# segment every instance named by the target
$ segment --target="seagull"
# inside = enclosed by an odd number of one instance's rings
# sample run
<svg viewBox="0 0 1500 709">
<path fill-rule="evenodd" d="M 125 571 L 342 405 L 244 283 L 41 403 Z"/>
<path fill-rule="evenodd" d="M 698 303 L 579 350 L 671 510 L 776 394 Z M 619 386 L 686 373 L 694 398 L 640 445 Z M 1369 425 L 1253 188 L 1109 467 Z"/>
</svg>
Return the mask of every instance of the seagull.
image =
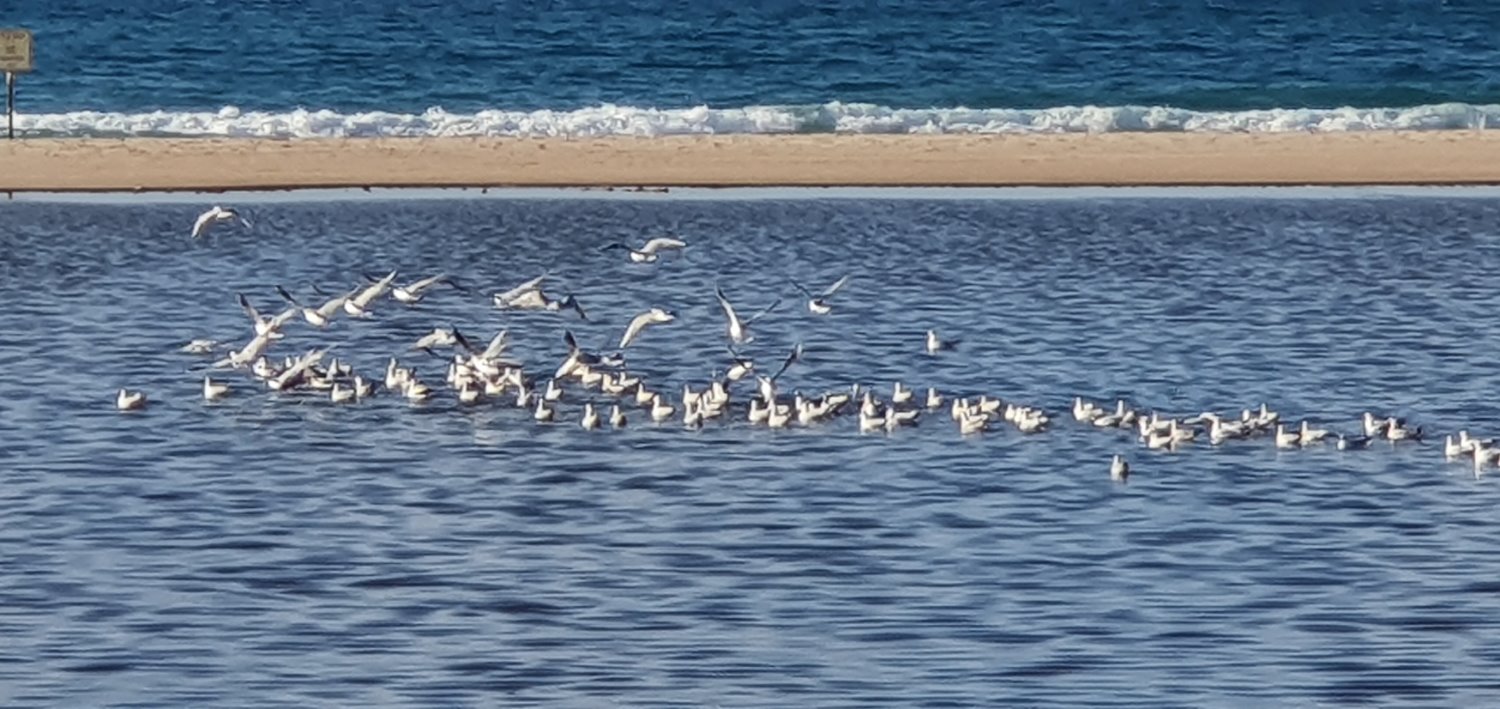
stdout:
<svg viewBox="0 0 1500 709">
<path fill-rule="evenodd" d="M 535 294 L 539 294 L 545 280 L 550 274 L 544 274 L 529 280 L 505 292 L 497 293 L 492 296 L 495 307 L 502 309 L 517 307 L 516 302 Z"/>
<path fill-rule="evenodd" d="M 282 287 L 277 285 L 276 290 L 282 298 L 300 310 L 305 320 L 310 324 L 319 328 L 326 328 L 333 318 L 344 306 L 348 299 L 359 292 L 361 288 L 355 288 L 346 295 L 335 297 L 316 308 L 312 308 L 300 303 Z"/>
<path fill-rule="evenodd" d="M 803 354 L 803 346 L 800 342 L 795 344 L 793 348 L 784 360 L 780 368 L 769 378 L 773 382 L 779 378 L 792 364 L 800 361 Z"/>
<path fill-rule="evenodd" d="M 194 224 L 191 237 L 195 239 L 202 237 L 211 228 L 220 223 L 238 220 L 248 230 L 252 225 L 248 220 L 232 208 L 226 208 L 216 205 L 199 215 Z"/>
<path fill-rule="evenodd" d="M 619 345 L 619 349 L 624 349 L 630 345 L 648 325 L 666 323 L 675 320 L 675 313 L 659 308 L 653 308 L 638 315 L 632 319 L 625 331 Z"/>
<path fill-rule="evenodd" d="M 745 344 L 753 340 L 748 330 L 748 326 L 775 308 L 782 301 L 779 297 L 763 310 L 747 320 L 743 320 L 739 317 L 720 287 L 716 287 L 715 294 L 725 314 L 727 321 L 728 334 L 731 341 L 736 344 Z"/>
<path fill-rule="evenodd" d="M 1354 437 L 1347 437 L 1340 433 L 1337 438 L 1336 446 L 1337 450 L 1343 451 L 1364 449 L 1369 447 L 1372 441 L 1370 437 L 1366 436 Z"/>
<path fill-rule="evenodd" d="M 687 246 L 686 242 L 670 237 L 659 237 L 648 240 L 640 249 L 634 249 L 623 243 L 613 243 L 602 247 L 600 251 L 607 251 L 615 249 L 625 249 L 628 253 L 630 261 L 637 263 L 651 263 L 658 260 L 660 252 L 683 249 Z"/>
<path fill-rule="evenodd" d="M 369 317 L 368 308 L 371 304 L 388 290 L 397 276 L 397 271 L 392 271 L 385 277 L 377 280 L 369 286 L 357 290 L 357 294 L 347 299 L 343 304 L 344 311 L 355 317 Z"/>
<path fill-rule="evenodd" d="M 458 290 L 463 290 L 455 281 L 444 274 L 439 274 L 404 285 L 393 287 L 392 295 L 395 300 L 404 304 L 413 305 L 425 298 L 425 292 L 439 284 L 445 283 Z"/>
<path fill-rule="evenodd" d="M 242 293 L 236 293 L 237 300 L 243 311 L 248 315 L 252 322 L 257 335 L 268 334 L 273 339 L 281 339 L 280 329 L 300 311 L 295 307 L 288 308 L 280 313 L 273 317 L 265 317 L 254 307 Z"/>
<path fill-rule="evenodd" d="M 942 351 L 955 349 L 959 341 L 947 341 L 940 339 L 935 330 L 929 329 L 926 334 L 926 350 L 929 355 L 935 355 Z"/>
<path fill-rule="evenodd" d="M 618 404 L 613 404 L 611 410 L 608 420 L 612 428 L 622 428 L 626 426 L 627 420 L 625 415 Z"/>
<path fill-rule="evenodd" d="M 827 303 L 827 299 L 831 297 L 844 287 L 850 279 L 850 275 L 846 275 L 818 294 L 814 294 L 794 280 L 791 281 L 792 285 L 808 297 L 807 308 L 813 313 L 819 315 L 825 315 L 832 312 L 832 306 Z"/>
<path fill-rule="evenodd" d="M 207 354 L 212 354 L 214 350 L 224 344 L 214 339 L 193 339 L 178 349 L 179 352 L 202 355 Z"/>
<path fill-rule="evenodd" d="M 754 368 L 753 360 L 742 356 L 731 347 L 726 346 L 726 349 L 731 356 L 733 361 L 725 375 L 726 379 L 731 382 L 738 381 L 753 372 Z"/>
<path fill-rule="evenodd" d="M 435 328 L 434 330 L 418 339 L 411 349 L 431 352 L 432 348 L 439 347 L 450 347 L 458 344 L 458 340 L 456 328 Z"/>
<path fill-rule="evenodd" d="M 238 368 L 248 366 L 260 359 L 272 341 L 271 332 L 255 335 L 241 350 L 231 350 L 228 357 L 215 362 L 213 366 L 217 368 L 233 367 Z"/>
<path fill-rule="evenodd" d="M 585 402 L 584 410 L 580 424 L 585 430 L 593 430 L 600 428 L 600 417 L 592 402 Z"/>
<path fill-rule="evenodd" d="M 330 391 L 330 402 L 337 404 L 344 403 L 356 400 L 360 398 L 356 389 L 346 388 L 336 381 Z"/>
<path fill-rule="evenodd" d="M 1127 481 L 1131 467 L 1121 454 L 1115 454 L 1112 458 L 1110 468 L 1110 476 L 1111 480 L 1122 483 Z"/>
<path fill-rule="evenodd" d="M 118 390 L 116 402 L 117 409 L 121 411 L 129 411 L 143 409 L 147 402 L 146 395 L 141 391 L 131 392 L 123 388 Z"/>
<path fill-rule="evenodd" d="M 228 395 L 230 388 L 228 384 L 213 381 L 210 377 L 205 376 L 203 380 L 203 396 L 206 401 L 214 401 L 223 398 Z"/>
</svg>

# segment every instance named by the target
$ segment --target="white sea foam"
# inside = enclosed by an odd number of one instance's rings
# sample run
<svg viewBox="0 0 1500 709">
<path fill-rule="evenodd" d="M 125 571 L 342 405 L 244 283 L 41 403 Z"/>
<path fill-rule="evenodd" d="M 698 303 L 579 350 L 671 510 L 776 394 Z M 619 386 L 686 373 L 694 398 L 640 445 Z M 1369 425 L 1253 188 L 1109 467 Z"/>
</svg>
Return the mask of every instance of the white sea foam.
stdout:
<svg viewBox="0 0 1500 709">
<path fill-rule="evenodd" d="M 126 113 L 85 111 L 47 114 L 17 114 L 17 129 L 28 135 L 97 136 L 266 137 L 270 138 L 491 136 L 514 137 L 571 136 L 810 133 L 961 134 L 1123 132 L 1336 132 L 1406 129 L 1411 130 L 1482 129 L 1500 125 L 1500 106 L 1452 103 L 1401 108 L 1284 108 L 1236 111 L 1200 111 L 1158 106 L 1073 106 L 1037 109 L 897 108 L 868 104 L 834 102 L 820 105 L 663 109 L 605 105 L 568 111 L 528 111 L 486 110 L 473 113 L 451 113 L 436 107 L 419 114 L 376 112 L 341 113 L 329 110 L 247 111 L 228 106 L 216 112 L 172 112 Z"/>
</svg>

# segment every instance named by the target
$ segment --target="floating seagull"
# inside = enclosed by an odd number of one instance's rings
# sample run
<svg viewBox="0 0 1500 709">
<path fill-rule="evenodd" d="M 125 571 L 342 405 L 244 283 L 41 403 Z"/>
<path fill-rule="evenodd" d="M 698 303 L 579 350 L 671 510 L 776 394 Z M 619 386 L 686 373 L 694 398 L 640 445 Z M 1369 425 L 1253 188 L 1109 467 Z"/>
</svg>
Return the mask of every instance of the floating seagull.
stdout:
<svg viewBox="0 0 1500 709">
<path fill-rule="evenodd" d="M 585 430 L 593 430 L 600 428 L 600 417 L 592 402 L 586 402 L 580 424 Z"/>
<path fill-rule="evenodd" d="M 300 310 L 305 320 L 310 324 L 321 329 L 326 328 L 336 314 L 342 309 L 349 298 L 357 294 L 361 289 L 356 287 L 347 294 L 333 298 L 315 309 L 302 304 L 278 284 L 275 289 L 282 298 Z"/>
<path fill-rule="evenodd" d="M 195 221 L 192 232 L 192 238 L 197 239 L 205 234 L 214 226 L 220 223 L 238 220 L 247 229 L 252 227 L 250 221 L 231 208 L 226 208 L 216 205 L 201 214 Z"/>
<path fill-rule="evenodd" d="M 634 317 L 626 329 L 620 341 L 619 348 L 623 350 L 633 342 L 647 326 L 675 321 L 675 313 L 659 308 L 653 308 Z"/>
<path fill-rule="evenodd" d="M 742 321 L 720 287 L 716 287 L 715 294 L 725 314 L 727 321 L 727 330 L 730 340 L 736 344 L 746 344 L 753 339 L 749 333 L 748 326 L 775 308 L 782 301 L 779 297 L 763 310 L 747 320 Z"/>
<path fill-rule="evenodd" d="M 650 263 L 658 260 L 660 252 L 683 249 L 687 246 L 686 242 L 670 237 L 659 237 L 648 240 L 640 249 L 635 249 L 623 243 L 613 243 L 602 247 L 600 251 L 607 251 L 615 249 L 625 249 L 628 253 L 630 261 L 638 263 Z"/>
<path fill-rule="evenodd" d="M 1358 450 L 1368 448 L 1372 442 L 1371 438 L 1367 436 L 1353 437 L 1347 437 L 1342 434 L 1338 434 L 1336 442 L 1336 449 L 1341 451 L 1352 450 Z"/>
<path fill-rule="evenodd" d="M 926 350 L 929 355 L 935 355 L 941 351 L 952 350 L 957 346 L 958 341 L 947 341 L 940 339 L 935 330 L 929 329 L 926 334 L 925 346 Z"/>
<path fill-rule="evenodd" d="M 190 354 L 211 354 L 224 343 L 212 339 L 193 339 L 178 349 L 179 352 Z"/>
<path fill-rule="evenodd" d="M 205 376 L 203 380 L 203 396 L 206 401 L 213 401 L 221 399 L 228 395 L 230 388 L 228 384 L 213 381 L 210 377 Z"/>
<path fill-rule="evenodd" d="M 792 285 L 808 297 L 807 307 L 813 314 L 826 315 L 832 311 L 832 306 L 827 303 L 827 299 L 831 297 L 844 287 L 850 279 L 850 275 L 846 275 L 818 294 L 814 294 L 794 280 L 791 281 Z"/>
<path fill-rule="evenodd" d="M 626 426 L 627 420 L 625 415 L 618 404 L 613 404 L 611 410 L 608 420 L 612 428 L 622 428 Z"/>
<path fill-rule="evenodd" d="M 117 409 L 121 411 L 129 411 L 143 409 L 147 402 L 146 395 L 141 391 L 131 392 L 123 388 L 118 390 L 116 401 Z"/>
<path fill-rule="evenodd" d="M 1116 482 L 1127 482 L 1130 471 L 1130 467 L 1127 461 L 1119 454 L 1115 454 L 1112 458 L 1110 468 L 1110 479 Z"/>
<path fill-rule="evenodd" d="M 330 402 L 337 404 L 344 403 L 356 400 L 360 397 L 355 389 L 349 388 L 345 388 L 339 383 L 335 382 L 333 386 L 330 390 Z"/>
</svg>

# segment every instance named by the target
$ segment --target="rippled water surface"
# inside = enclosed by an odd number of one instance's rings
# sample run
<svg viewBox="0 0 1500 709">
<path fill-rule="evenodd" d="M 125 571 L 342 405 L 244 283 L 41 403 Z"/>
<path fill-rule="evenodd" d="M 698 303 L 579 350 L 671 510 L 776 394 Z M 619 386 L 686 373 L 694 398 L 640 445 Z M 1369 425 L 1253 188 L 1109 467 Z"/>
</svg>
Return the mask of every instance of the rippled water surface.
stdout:
<svg viewBox="0 0 1500 709">
<path fill-rule="evenodd" d="M 637 705 L 642 706 L 1304 705 L 1316 703 L 1482 706 L 1500 699 L 1500 554 L 1495 553 L 1498 479 L 1445 461 L 1434 443 L 1340 453 L 1330 448 L 1277 452 L 1267 440 L 1146 452 L 1130 435 L 1077 426 L 1064 411 L 1075 393 L 1183 414 L 1260 404 L 1348 430 L 1364 409 L 1403 415 L 1433 431 L 1500 430 L 1497 199 L 1387 196 L 1304 199 L 1294 192 L 1261 198 L 917 199 L 469 199 L 258 202 L 247 207 L 256 227 L 193 243 L 186 231 L 203 204 L 0 203 L 0 434 L 0 702 L 7 706 Z M 238 377 L 230 400 L 205 406 L 198 393 L 204 360 L 174 351 L 189 338 L 246 339 L 235 291 L 273 310 L 276 283 L 307 295 L 396 267 L 413 277 L 446 270 L 476 292 L 440 291 L 412 310 L 384 300 L 371 321 L 338 320 L 327 332 L 293 324 L 277 355 L 323 345 L 373 375 L 396 353 L 436 384 L 443 362 L 405 349 L 433 326 L 453 324 L 481 339 L 509 326 L 519 355 L 540 371 L 562 359 L 564 326 L 592 345 L 615 339 L 627 318 L 653 305 L 676 309 L 679 321 L 648 330 L 629 353 L 633 366 L 669 390 L 725 367 L 723 322 L 711 293 L 716 282 L 750 311 L 785 295 L 746 350 L 767 369 L 798 341 L 808 353 L 782 383 L 808 391 L 900 381 L 964 394 L 993 393 L 1056 410 L 1053 431 L 1027 438 L 1007 427 L 964 439 L 944 414 L 890 435 L 859 435 L 852 419 L 778 432 L 727 421 L 696 431 L 648 423 L 636 409 L 626 431 L 582 431 L 575 388 L 552 426 L 501 404 L 460 408 L 448 393 L 419 408 L 389 396 L 338 409 L 315 395 L 274 396 Z M 486 295 L 551 269 L 556 293 L 575 292 L 591 317 L 495 311 Z M 693 244 L 681 258 L 637 266 L 596 248 L 672 230 Z M 822 285 L 854 273 L 830 317 L 809 315 L 786 278 Z M 145 389 L 154 401 L 145 412 L 118 414 L 111 403 L 117 386 Z M 927 327 L 963 342 L 936 359 L 920 354 Z M 1111 453 L 1133 460 L 1128 486 L 1107 479 Z"/>
</svg>

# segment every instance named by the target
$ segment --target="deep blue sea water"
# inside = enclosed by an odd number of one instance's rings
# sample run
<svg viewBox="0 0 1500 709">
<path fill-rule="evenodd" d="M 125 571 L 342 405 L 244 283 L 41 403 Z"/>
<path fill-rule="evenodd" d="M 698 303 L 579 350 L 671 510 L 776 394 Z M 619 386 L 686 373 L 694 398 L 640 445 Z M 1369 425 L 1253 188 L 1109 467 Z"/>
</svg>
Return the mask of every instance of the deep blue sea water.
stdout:
<svg viewBox="0 0 1500 709">
<path fill-rule="evenodd" d="M 359 134 L 492 134 L 830 131 L 1197 130 L 1341 130 L 1396 127 L 1466 128 L 1500 119 L 1500 8 L 1480 1 L 1276 2 L 903 2 L 872 0 L 730 2 L 557 0 L 478 2 L 474 0 L 169 2 L 95 2 L 22 0 L 0 8 L 0 24 L 34 29 L 39 69 L 21 82 L 23 128 L 44 133 L 294 135 Z M 1344 108 L 1391 108 L 1395 113 L 1285 111 Z M 1090 115 L 1057 110 L 1077 106 L 1106 107 Z M 746 107 L 775 107 L 745 118 L 731 111 Z M 168 111 L 152 120 L 137 114 Z"/>
<path fill-rule="evenodd" d="M 1183 415 L 1262 403 L 1346 432 L 1365 409 L 1402 415 L 1434 432 L 1500 432 L 1496 272 L 1500 267 L 1500 200 L 1490 193 L 1413 196 L 1285 190 L 1204 196 L 926 199 L 645 195 L 532 199 L 258 198 L 243 205 L 254 230 L 223 229 L 197 243 L 186 232 L 203 205 L 182 196 L 162 203 L 23 200 L 0 205 L 0 639 L 0 706 L 1138 706 L 1492 706 L 1500 701 L 1500 555 L 1495 542 L 1500 475 L 1445 461 L 1438 444 L 1381 444 L 1368 451 L 1277 450 L 1267 439 L 1149 452 L 1129 433 L 1076 425 L 1063 410 L 1075 394 Z M 422 407 L 385 394 L 345 407 L 313 394 L 274 395 L 233 373 L 231 398 L 205 405 L 198 394 L 205 359 L 175 351 L 188 338 L 245 339 L 236 291 L 270 311 L 276 283 L 309 297 L 388 269 L 456 275 L 472 292 L 439 291 L 413 309 L 382 300 L 369 321 L 339 320 L 325 332 L 294 322 L 273 355 L 324 345 L 367 374 L 396 354 L 436 385 L 443 362 L 408 350 L 430 328 L 454 324 L 481 339 L 506 326 L 531 371 L 549 370 L 562 356 L 564 327 L 590 345 L 612 339 L 630 316 L 652 306 L 674 308 L 679 320 L 650 330 L 628 352 L 633 368 L 670 393 L 727 365 L 716 283 L 748 310 L 785 296 L 744 350 L 767 368 L 797 341 L 807 352 L 781 384 L 806 391 L 901 382 L 1046 406 L 1058 417 L 1050 431 L 1028 437 L 1006 427 L 964 438 L 943 414 L 897 432 L 861 435 L 850 418 L 777 432 L 730 420 L 696 431 L 648 422 L 637 408 L 624 431 L 584 431 L 576 423 L 585 394 L 571 387 L 551 426 L 499 402 L 460 407 L 447 390 Z M 487 295 L 550 269 L 553 293 L 576 293 L 590 315 L 496 311 Z M 672 231 L 692 244 L 680 257 L 645 266 L 598 247 Z M 807 313 L 786 279 L 824 284 L 854 274 L 827 318 Z M 154 401 L 144 412 L 114 411 L 115 387 L 143 388 Z M 920 353 L 929 326 L 962 343 L 936 359 Z M 1135 465 L 1128 485 L 1110 483 L 1107 460 L 1121 452 Z"/>
</svg>

